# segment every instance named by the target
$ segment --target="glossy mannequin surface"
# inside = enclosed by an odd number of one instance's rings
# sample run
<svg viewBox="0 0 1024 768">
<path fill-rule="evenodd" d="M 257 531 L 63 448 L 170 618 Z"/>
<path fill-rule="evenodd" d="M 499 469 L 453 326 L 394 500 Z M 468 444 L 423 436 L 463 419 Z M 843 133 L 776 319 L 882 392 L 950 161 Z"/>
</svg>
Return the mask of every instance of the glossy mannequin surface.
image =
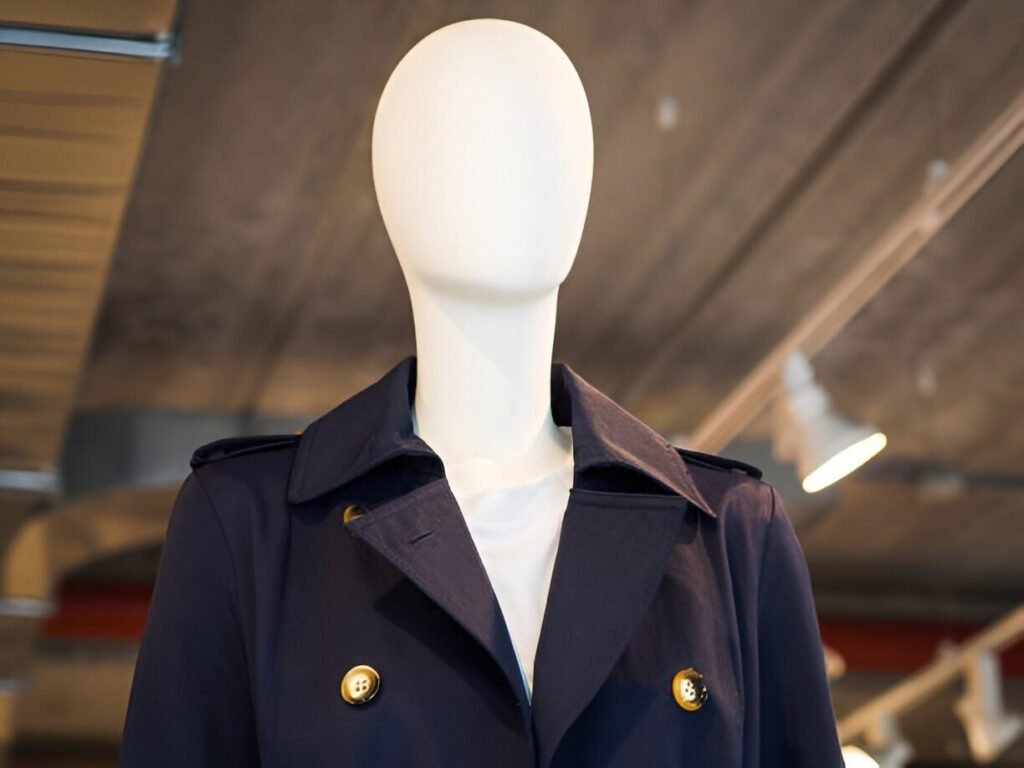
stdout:
<svg viewBox="0 0 1024 768">
<path fill-rule="evenodd" d="M 450 486 L 472 529 L 475 500 L 487 498 L 488 516 L 507 515 L 509 522 L 524 514 L 518 502 L 524 486 L 539 482 L 550 491 L 531 502 L 531 512 L 559 516 L 564 512 L 567 490 L 556 483 L 542 483 L 571 462 L 571 434 L 555 426 L 550 408 L 550 379 L 558 289 L 575 260 L 589 203 L 593 165 L 593 136 L 588 104 L 580 78 L 562 50 L 550 38 L 523 24 L 497 19 L 475 19 L 448 25 L 423 38 L 401 59 L 384 88 L 373 124 L 372 157 L 374 183 L 384 222 L 405 276 L 415 320 L 417 376 L 413 410 L 416 433 L 441 457 Z M 485 561 L 500 600 L 503 581 L 515 580 L 514 563 Z M 540 591 L 546 593 L 551 557 L 535 553 L 548 564 Z M 552 542 L 537 542 L 547 553 Z"/>
</svg>

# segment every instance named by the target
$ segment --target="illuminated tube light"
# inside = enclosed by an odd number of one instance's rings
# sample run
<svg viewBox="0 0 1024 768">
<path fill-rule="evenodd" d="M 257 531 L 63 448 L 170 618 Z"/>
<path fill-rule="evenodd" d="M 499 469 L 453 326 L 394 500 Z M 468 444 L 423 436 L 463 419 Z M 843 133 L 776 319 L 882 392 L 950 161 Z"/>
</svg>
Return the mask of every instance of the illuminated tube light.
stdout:
<svg viewBox="0 0 1024 768">
<path fill-rule="evenodd" d="M 795 461 L 804 491 L 810 494 L 822 490 L 855 470 L 880 452 L 886 445 L 887 437 L 875 428 L 851 421 L 832 406 L 829 397 L 815 380 L 811 364 L 802 353 L 794 352 L 787 358 L 783 372 L 783 390 L 776 402 L 774 452 L 777 459 Z"/>
</svg>

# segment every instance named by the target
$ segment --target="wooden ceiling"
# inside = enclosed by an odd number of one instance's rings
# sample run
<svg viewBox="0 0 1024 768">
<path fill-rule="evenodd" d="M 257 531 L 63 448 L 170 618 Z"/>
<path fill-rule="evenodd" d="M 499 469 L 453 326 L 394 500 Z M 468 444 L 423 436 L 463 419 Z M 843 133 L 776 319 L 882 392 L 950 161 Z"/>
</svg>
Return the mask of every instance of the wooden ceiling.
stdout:
<svg viewBox="0 0 1024 768">
<path fill-rule="evenodd" d="M 330 0 L 253 0 L 245 5 L 190 0 L 182 29 L 181 60 L 165 69 L 76 396 L 81 409 L 138 407 L 317 415 L 368 384 L 413 348 L 412 311 L 372 191 L 369 138 L 376 102 L 391 70 L 410 47 L 438 26 L 469 17 L 500 17 L 528 23 L 552 37 L 573 60 L 589 96 L 595 131 L 595 172 L 590 211 L 576 263 L 560 294 L 555 355 L 664 434 L 690 431 L 863 253 L 1024 89 L 1024 5 L 1017 0 L 915 0 L 803 2 L 484 2 L 340 3 Z M 910 489 L 850 478 L 829 517 L 800 532 L 816 575 L 831 588 L 870 589 L 887 563 L 903 553 L 908 565 L 891 584 L 914 593 L 931 583 L 964 594 L 1024 595 L 1018 457 L 1024 455 L 1022 321 L 1024 160 L 1017 155 L 815 361 L 820 378 L 843 408 L 882 427 L 890 436 L 889 457 L 1010 481 L 966 488 L 941 503 Z M 34 378 L 8 409 L 23 431 L 0 445 L 7 464 L 49 457 L 24 431 L 58 401 L 45 400 L 47 381 Z M 59 223 L 0 219 L 3 232 L 31 233 L 32 260 L 53 259 L 53 239 L 84 225 L 49 192 L 37 204 L 63 216 Z M 41 270 L 17 301 L 52 301 L 87 285 L 60 272 L 44 283 Z M 102 79 L 103 88 L 128 77 L 136 63 L 103 64 L 122 68 Z M 67 332 L 88 333 L 88 311 L 66 319 Z M 676 108 L 674 125 L 658 122 L 659 104 Z M 8 348 L 28 339 L 6 333 Z"/>
<path fill-rule="evenodd" d="M 30 49 L 0 49 L 0 293 L 2 346 L 0 350 L 0 454 L 4 468 L 54 468 L 60 452 L 66 423 L 73 407 L 97 309 L 102 297 L 109 262 L 120 227 L 159 76 L 157 61 L 119 61 L 108 57 Z"/>
<path fill-rule="evenodd" d="M 92 34 L 111 34 L 140 37 L 149 37 L 168 34 L 173 28 L 178 7 L 178 0 L 44 0 L 4 0 L 0 9 L 0 21 L 5 24 L 34 28 L 44 28 L 54 30 L 83 31 Z"/>
</svg>

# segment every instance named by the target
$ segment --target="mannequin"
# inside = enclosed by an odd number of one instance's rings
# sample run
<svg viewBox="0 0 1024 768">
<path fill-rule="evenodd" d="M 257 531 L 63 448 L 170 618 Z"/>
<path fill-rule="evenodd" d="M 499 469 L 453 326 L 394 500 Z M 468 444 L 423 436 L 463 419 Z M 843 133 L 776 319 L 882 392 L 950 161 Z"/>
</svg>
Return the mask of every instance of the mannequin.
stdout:
<svg viewBox="0 0 1024 768">
<path fill-rule="evenodd" d="M 586 97 L 571 63 L 550 39 L 520 24 L 486 18 L 449 25 L 422 39 L 400 62 L 384 88 L 373 127 L 372 168 L 382 214 L 407 282 L 414 315 L 417 352 L 295 434 L 226 437 L 197 447 L 171 513 L 123 729 L 122 767 L 262 765 L 408 766 L 486 765 L 498 768 L 554 768 L 692 765 L 696 768 L 843 768 L 808 571 L 778 491 L 750 464 L 677 448 L 563 363 L 551 364 L 557 293 L 575 258 L 589 201 L 594 146 Z"/>
<path fill-rule="evenodd" d="M 593 168 L 593 134 L 588 103 L 580 78 L 566 55 L 551 39 L 526 25 L 498 19 L 475 19 L 447 25 L 425 37 L 401 59 L 383 90 L 372 126 L 372 175 L 382 215 L 408 287 L 415 324 L 417 379 L 413 408 L 414 430 L 441 457 L 449 484 L 475 540 L 507 622 L 528 688 L 560 527 L 573 477 L 572 429 L 554 425 L 550 400 L 550 378 L 558 289 L 575 259 L 589 202 Z"/>
</svg>

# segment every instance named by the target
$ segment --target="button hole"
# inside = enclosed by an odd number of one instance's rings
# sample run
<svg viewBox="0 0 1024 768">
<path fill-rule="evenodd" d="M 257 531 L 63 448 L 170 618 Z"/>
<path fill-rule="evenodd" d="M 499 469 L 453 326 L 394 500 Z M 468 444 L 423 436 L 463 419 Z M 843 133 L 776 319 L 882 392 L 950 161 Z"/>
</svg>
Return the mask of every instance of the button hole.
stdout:
<svg viewBox="0 0 1024 768">
<path fill-rule="evenodd" d="M 415 536 L 409 540 L 409 543 L 416 544 L 426 538 L 434 534 L 436 529 L 431 529 Z"/>
</svg>

